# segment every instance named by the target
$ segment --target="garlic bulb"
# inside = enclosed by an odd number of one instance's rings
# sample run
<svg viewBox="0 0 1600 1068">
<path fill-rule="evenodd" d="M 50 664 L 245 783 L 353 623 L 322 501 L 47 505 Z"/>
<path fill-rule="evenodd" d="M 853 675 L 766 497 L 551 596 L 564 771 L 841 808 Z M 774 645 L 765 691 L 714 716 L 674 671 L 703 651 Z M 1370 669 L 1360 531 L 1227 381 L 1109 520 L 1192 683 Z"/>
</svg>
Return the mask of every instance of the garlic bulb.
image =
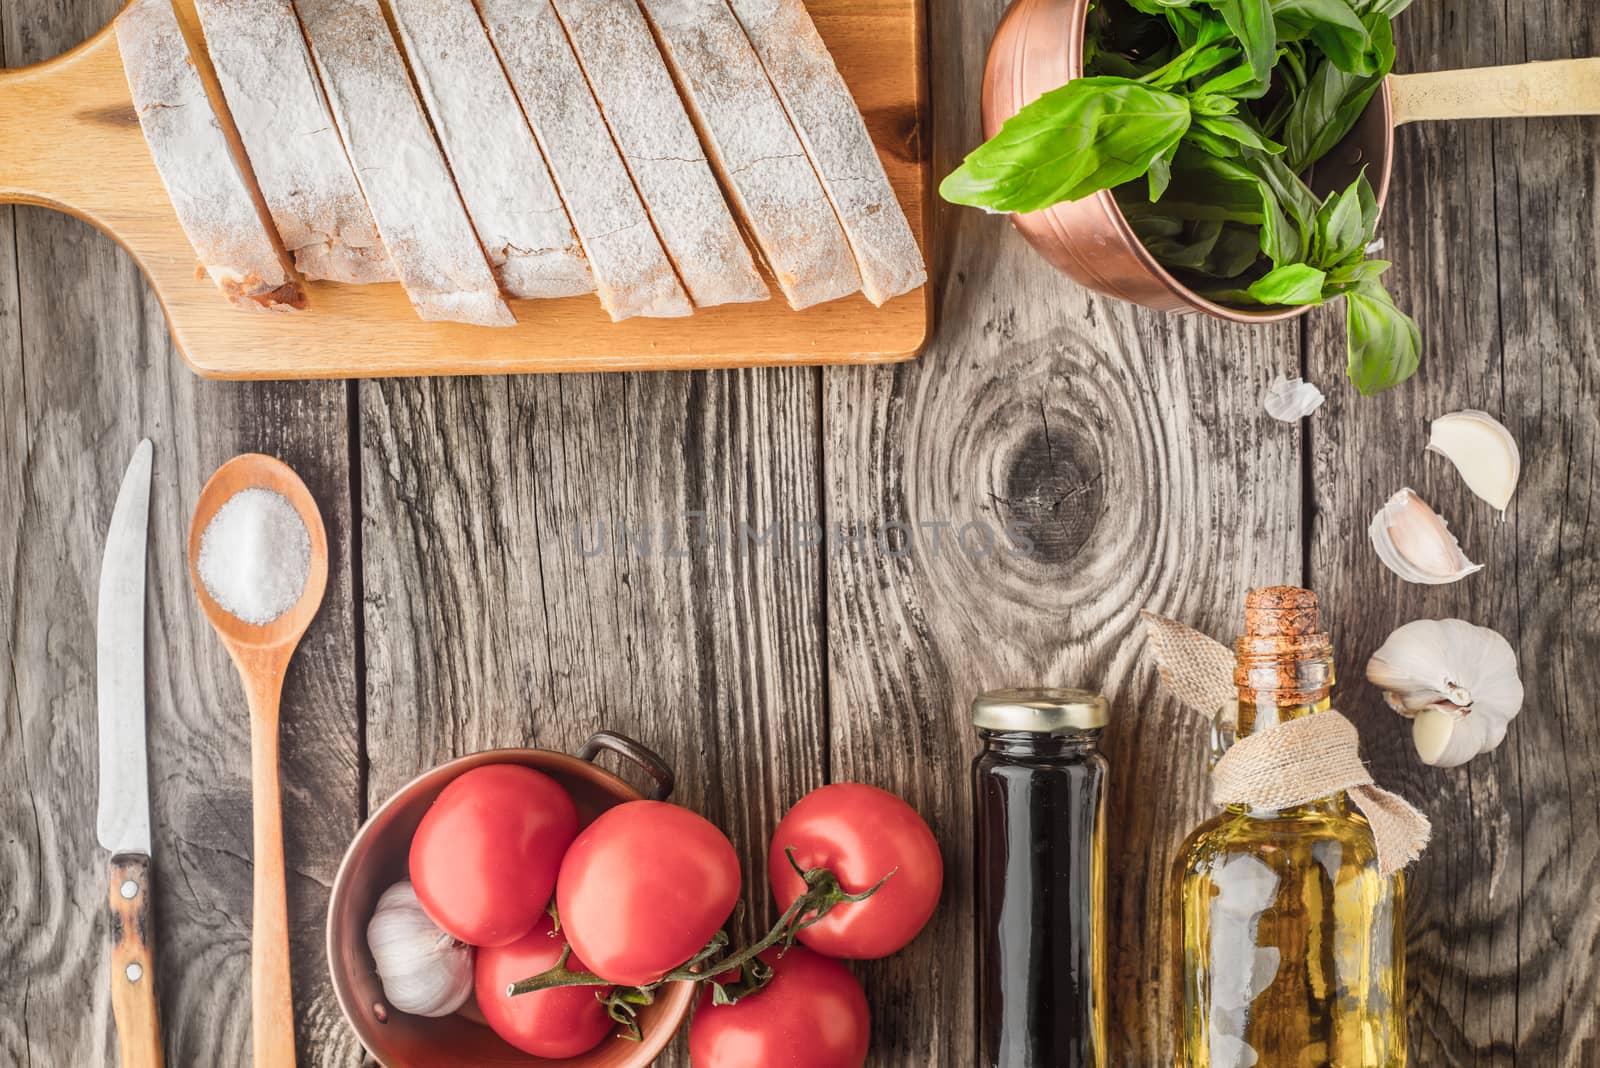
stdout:
<svg viewBox="0 0 1600 1068">
<path fill-rule="evenodd" d="M 1465 555 L 1443 519 L 1409 487 L 1392 496 L 1374 518 L 1369 529 L 1370 537 L 1382 562 L 1403 579 L 1414 584 L 1439 585 L 1455 582 L 1482 569 L 1482 565 L 1472 563 Z"/>
<path fill-rule="evenodd" d="M 1431 766 L 1456 767 L 1498 746 L 1523 703 L 1525 691 L 1518 675 L 1515 653 L 1507 640 L 1495 631 L 1455 619 L 1414 621 L 1396 630 L 1367 663 L 1367 678 L 1383 690 L 1386 702 L 1400 714 L 1413 718 L 1413 741 L 1422 760 Z"/>
<path fill-rule="evenodd" d="M 1431 423 L 1428 450 L 1444 456 L 1452 462 L 1472 492 L 1504 513 L 1520 479 L 1520 452 L 1516 442 L 1506 427 L 1483 411 L 1467 410 L 1443 416 Z"/>
<path fill-rule="evenodd" d="M 368 942 L 387 1001 L 393 1008 L 416 1016 L 441 1017 L 456 1012 L 469 998 L 473 989 L 473 949 L 440 930 L 426 914 L 409 880 L 392 885 L 380 898 L 367 930 Z"/>
<path fill-rule="evenodd" d="M 1297 376 L 1292 378 L 1279 374 L 1266 390 L 1263 403 L 1268 414 L 1278 420 L 1292 423 L 1312 414 L 1325 403 L 1325 395 L 1314 385 L 1303 381 Z"/>
</svg>

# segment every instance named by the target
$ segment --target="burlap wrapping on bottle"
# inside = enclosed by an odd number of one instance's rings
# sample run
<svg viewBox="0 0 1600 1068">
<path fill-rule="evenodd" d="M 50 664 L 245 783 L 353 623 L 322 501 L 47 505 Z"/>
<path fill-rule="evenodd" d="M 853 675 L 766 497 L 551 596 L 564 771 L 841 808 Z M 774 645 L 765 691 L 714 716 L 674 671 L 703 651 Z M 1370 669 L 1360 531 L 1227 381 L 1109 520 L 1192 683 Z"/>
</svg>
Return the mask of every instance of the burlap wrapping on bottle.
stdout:
<svg viewBox="0 0 1600 1068">
<path fill-rule="evenodd" d="M 1303 804 L 1344 790 L 1367 819 L 1373 832 L 1380 871 L 1387 876 L 1419 857 L 1432 832 L 1428 818 L 1398 795 L 1376 786 L 1359 754 L 1359 735 L 1353 724 L 1339 712 L 1331 711 L 1290 721 L 1235 742 L 1212 769 L 1212 798 L 1217 805 L 1245 805 L 1261 809 L 1281 809 Z M 1233 654 L 1224 645 L 1174 620 L 1144 612 L 1151 645 L 1163 681 L 1184 706 L 1212 721 L 1233 701 Z"/>
</svg>

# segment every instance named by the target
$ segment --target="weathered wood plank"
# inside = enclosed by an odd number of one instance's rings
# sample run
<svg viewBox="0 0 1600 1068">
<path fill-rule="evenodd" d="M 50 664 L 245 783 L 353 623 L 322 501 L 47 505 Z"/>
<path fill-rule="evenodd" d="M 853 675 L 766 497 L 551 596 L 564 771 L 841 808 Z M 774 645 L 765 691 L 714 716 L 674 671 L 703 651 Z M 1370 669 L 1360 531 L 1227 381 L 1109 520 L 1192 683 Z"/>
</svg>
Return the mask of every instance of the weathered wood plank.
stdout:
<svg viewBox="0 0 1600 1068">
<path fill-rule="evenodd" d="M 5 733 L 0 748 L 0 838 L 5 852 L 0 937 L 12 976 L 0 994 L 0 1061 L 9 1064 L 114 1064 L 104 911 L 104 855 L 95 842 L 95 610 L 103 537 L 122 470 L 139 436 L 149 435 L 156 446 L 149 557 L 148 706 L 154 815 L 158 974 L 169 1064 L 237 1064 L 248 1062 L 250 847 L 247 716 L 234 672 L 193 602 L 184 559 L 189 510 L 210 470 L 234 453 L 255 448 L 280 455 L 304 473 L 326 512 L 335 559 L 329 597 L 289 682 L 284 715 L 285 817 L 299 1046 L 303 1064 L 354 1064 L 354 1043 L 336 1017 L 321 947 L 327 888 L 358 814 L 353 630 L 348 558 L 350 502 L 345 386 L 227 387 L 195 380 L 173 354 L 159 308 L 129 256 L 79 222 L 41 211 L 21 209 L 0 234 L 0 346 L 7 431 L 3 471 L 6 636 Z M 97 30 L 121 6 L 112 0 L 67 4 L 9 1 L 0 7 L 8 66 L 47 59 Z"/>
<path fill-rule="evenodd" d="M 1300 575 L 1299 434 L 1259 416 L 1259 393 L 1273 372 L 1298 366 L 1298 333 L 1292 325 L 1253 333 L 1192 319 L 1164 318 L 1093 298 L 1052 273 L 1000 219 L 944 208 L 936 226 L 945 248 L 938 342 L 918 364 L 893 369 L 825 371 L 826 503 L 830 522 L 902 523 L 919 532 L 916 548 L 901 559 L 872 544 L 828 558 L 832 779 L 871 781 L 907 796 L 933 823 L 946 853 L 944 905 L 928 932 L 900 957 L 862 968 L 875 1009 L 875 1064 L 960 1066 L 973 1064 L 971 965 L 971 814 L 965 762 L 977 749 L 966 705 L 981 689 L 1010 684 L 1076 684 L 1102 688 L 1116 700 L 1107 742 L 1111 779 L 1111 1064 L 1169 1064 L 1175 997 L 1167 968 L 1175 951 L 1167 893 L 1174 847 L 1201 816 L 1206 742 L 1137 661 L 1136 612 L 1148 605 L 1227 635 L 1236 627 L 1246 586 Z M 978 94 L 985 51 L 1003 4 L 931 4 L 936 174 L 946 174 L 979 139 Z M 927 523 L 986 524 L 1001 547 L 986 556 L 933 548 Z M 1031 551 L 1008 553 L 1004 525 L 1013 524 L 1034 543 Z"/>
<path fill-rule="evenodd" d="M 699 542 L 696 530 L 792 529 L 817 517 L 817 372 L 785 370 L 728 373 L 369 383 L 362 386 L 362 481 L 370 802 L 377 805 L 416 772 L 456 755 L 501 745 L 572 750 L 598 728 L 619 730 L 658 750 L 679 773 L 678 799 L 728 831 L 745 863 L 747 930 L 772 916 L 764 871 L 766 843 L 784 806 L 807 784 L 819 782 L 823 756 L 821 581 L 817 558 L 776 545 L 742 553 Z M 684 1064 L 681 1048 L 663 1063 Z"/>
<path fill-rule="evenodd" d="M 1594 310 L 1600 300 L 1599 122 L 1575 120 L 1428 125 L 1401 131 L 1393 197 L 1384 226 L 1393 289 L 1421 324 L 1427 355 L 1418 380 L 1371 401 L 1340 388 L 1310 425 L 1317 518 L 1312 530 L 1311 576 L 1329 600 L 1346 692 L 1359 713 L 1366 751 L 1380 779 L 1398 784 L 1434 819 L 1434 846 L 1413 872 L 1407 901 L 1413 1062 L 1423 1066 L 1593 1065 L 1600 1062 L 1600 835 L 1600 739 L 1589 695 L 1600 685 L 1600 539 L 1595 526 L 1600 350 Z M 1431 770 L 1417 761 L 1405 723 L 1388 713 L 1360 673 L 1365 658 L 1401 622 L 1453 616 L 1496 628 L 1517 648 L 1528 700 L 1501 749 L 1458 770 Z M 1600 22 L 1577 0 L 1487 6 L 1453 1 L 1412 6 L 1403 17 L 1401 70 L 1429 70 L 1600 54 Z M 1411 484 L 1449 520 L 1469 555 L 1487 569 L 1453 587 L 1409 587 L 1381 568 L 1364 528 L 1388 494 Z M 1461 408 L 1481 408 L 1502 419 L 1522 444 L 1523 482 L 1504 524 L 1469 492 L 1446 460 L 1424 454 L 1428 420 Z M 1344 355 L 1341 320 L 1316 318 L 1307 349 L 1316 379 L 1336 383 Z"/>
</svg>

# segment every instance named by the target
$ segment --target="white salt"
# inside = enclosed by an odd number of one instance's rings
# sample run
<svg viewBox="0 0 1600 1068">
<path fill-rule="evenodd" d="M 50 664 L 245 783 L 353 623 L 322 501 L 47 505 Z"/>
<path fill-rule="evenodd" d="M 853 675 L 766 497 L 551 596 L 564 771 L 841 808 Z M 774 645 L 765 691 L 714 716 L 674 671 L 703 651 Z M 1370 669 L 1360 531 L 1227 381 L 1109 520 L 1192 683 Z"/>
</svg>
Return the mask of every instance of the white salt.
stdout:
<svg viewBox="0 0 1600 1068">
<path fill-rule="evenodd" d="M 310 566 L 310 538 L 306 526 L 287 498 L 272 490 L 252 488 L 237 492 L 220 507 L 202 534 L 198 566 L 199 574 L 210 596 L 227 612 L 249 625 L 264 626 L 280 617 L 298 602 L 305 588 Z"/>
</svg>

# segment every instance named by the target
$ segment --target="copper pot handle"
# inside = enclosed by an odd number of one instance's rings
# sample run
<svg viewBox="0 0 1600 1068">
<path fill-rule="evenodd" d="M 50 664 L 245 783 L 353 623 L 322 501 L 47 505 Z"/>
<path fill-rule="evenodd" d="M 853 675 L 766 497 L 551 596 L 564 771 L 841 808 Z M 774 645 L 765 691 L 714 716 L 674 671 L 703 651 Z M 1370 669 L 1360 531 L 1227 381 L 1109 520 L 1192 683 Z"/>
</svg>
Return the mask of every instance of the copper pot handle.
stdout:
<svg viewBox="0 0 1600 1068">
<path fill-rule="evenodd" d="M 600 731 L 591 736 L 578 751 L 577 758 L 592 763 L 601 752 L 608 750 L 626 758 L 646 772 L 654 780 L 655 785 L 648 795 L 650 800 L 665 801 L 671 794 L 675 785 L 675 776 L 662 757 L 644 745 L 624 735 L 609 731 Z"/>
<path fill-rule="evenodd" d="M 1600 57 L 1530 63 L 1518 65 L 1391 76 L 1396 125 L 1427 120 L 1590 115 L 1600 113 Z"/>
</svg>

